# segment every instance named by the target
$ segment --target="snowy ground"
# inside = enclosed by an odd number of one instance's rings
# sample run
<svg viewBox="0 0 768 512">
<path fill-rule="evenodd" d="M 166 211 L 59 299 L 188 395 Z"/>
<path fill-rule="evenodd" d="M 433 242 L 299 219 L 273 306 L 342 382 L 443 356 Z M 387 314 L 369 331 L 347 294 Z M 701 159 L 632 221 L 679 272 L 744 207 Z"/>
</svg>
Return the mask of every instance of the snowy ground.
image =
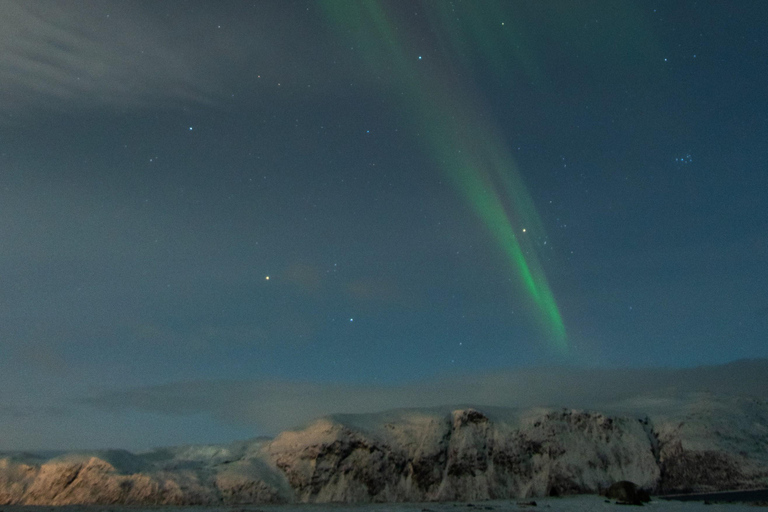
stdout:
<svg viewBox="0 0 768 512">
<path fill-rule="evenodd" d="M 544 512 L 631 512 L 635 510 L 644 510 L 648 512 L 715 512 L 719 511 L 736 512 L 756 512 L 763 508 L 747 503 L 721 503 L 705 504 L 701 502 L 688 502 L 657 500 L 645 504 L 643 508 L 619 505 L 598 496 L 579 496 L 563 498 L 545 498 L 535 499 L 536 506 L 528 505 L 533 500 L 511 501 L 495 501 L 468 503 L 407 503 L 354 505 L 340 504 L 284 505 L 266 505 L 260 506 L 250 505 L 235 507 L 180 507 L 70 506 L 55 507 L 41 506 L 5 506 L 0 508 L 0 512 L 46 512 L 50 511 L 63 512 L 159 512 L 166 509 L 170 512 L 494 512 Z"/>
</svg>

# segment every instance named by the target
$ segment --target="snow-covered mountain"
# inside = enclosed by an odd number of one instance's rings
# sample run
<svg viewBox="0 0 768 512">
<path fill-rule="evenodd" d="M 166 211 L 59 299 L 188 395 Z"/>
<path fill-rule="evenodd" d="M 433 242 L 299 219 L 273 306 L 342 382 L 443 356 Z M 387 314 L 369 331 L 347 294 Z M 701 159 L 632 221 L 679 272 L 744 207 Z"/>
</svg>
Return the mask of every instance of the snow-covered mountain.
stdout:
<svg viewBox="0 0 768 512">
<path fill-rule="evenodd" d="M 285 431 L 272 440 L 258 439 L 221 446 L 193 446 L 165 448 L 138 455 L 119 450 L 46 455 L 16 453 L 0 455 L 0 504 L 233 504 L 240 503 L 474 500 L 599 492 L 618 480 L 630 480 L 651 492 L 677 492 L 768 486 L 768 404 L 761 399 L 702 393 L 666 393 L 641 396 L 606 406 L 602 412 L 565 409 L 514 409 L 471 407 L 407 409 L 364 415 L 338 415 L 321 418 L 296 431 Z"/>
</svg>

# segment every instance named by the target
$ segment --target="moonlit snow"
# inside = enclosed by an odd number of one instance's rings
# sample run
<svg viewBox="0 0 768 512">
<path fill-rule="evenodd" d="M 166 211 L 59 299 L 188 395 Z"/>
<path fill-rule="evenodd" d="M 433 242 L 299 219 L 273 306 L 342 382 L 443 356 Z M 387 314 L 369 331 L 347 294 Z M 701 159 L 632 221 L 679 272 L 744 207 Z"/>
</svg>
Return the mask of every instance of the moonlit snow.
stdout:
<svg viewBox="0 0 768 512">
<path fill-rule="evenodd" d="M 535 500 L 536 506 L 527 505 L 530 501 L 520 502 L 514 501 L 466 502 L 374 504 L 355 505 L 331 504 L 246 506 L 235 509 L 229 507 L 172 507 L 177 512 L 257 512 L 495 512 L 535 512 L 539 511 L 554 512 L 627 512 L 626 507 L 612 502 L 606 502 L 604 498 L 590 495 L 560 498 L 543 498 Z M 646 511 L 673 512 L 760 512 L 753 504 L 738 503 L 713 503 L 654 500 L 644 505 Z M 111 506 L 106 509 L 99 507 L 110 512 L 159 512 L 160 508 L 115 507 Z M 3 507 L 4 512 L 29 512 L 33 507 L 15 506 Z M 69 512 L 94 511 L 94 507 L 75 506 L 66 508 Z M 35 506 L 34 511 L 39 512 L 39 508 Z"/>
</svg>

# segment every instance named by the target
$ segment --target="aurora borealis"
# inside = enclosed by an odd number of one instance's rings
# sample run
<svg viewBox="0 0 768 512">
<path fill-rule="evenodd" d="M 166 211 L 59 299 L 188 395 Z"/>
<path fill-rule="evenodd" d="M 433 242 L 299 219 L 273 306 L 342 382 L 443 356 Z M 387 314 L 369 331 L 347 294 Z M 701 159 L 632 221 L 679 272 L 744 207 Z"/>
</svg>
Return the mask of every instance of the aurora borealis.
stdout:
<svg viewBox="0 0 768 512">
<path fill-rule="evenodd" d="M 587 5 L 529 0 L 427 2 L 307 0 L 220 1 L 0 0 L 0 316 L 0 450 L 105 447 L 143 448 L 163 444 L 216 442 L 265 435 L 305 419 L 302 414 L 450 404 L 464 397 L 485 397 L 485 405 L 515 403 L 503 393 L 508 383 L 537 381 L 558 391 L 552 374 L 567 369 L 684 368 L 768 356 L 768 239 L 766 151 L 768 136 L 763 2 L 748 0 L 734 4 L 600 0 Z"/>
<path fill-rule="evenodd" d="M 385 67 L 389 73 L 402 78 L 394 103 L 413 116 L 412 123 L 414 131 L 423 133 L 430 158 L 467 200 L 485 225 L 488 232 L 509 260 L 510 272 L 526 295 L 531 306 L 529 313 L 546 333 L 545 338 L 560 352 L 567 352 L 565 327 L 532 239 L 546 239 L 544 227 L 507 146 L 499 136 L 492 117 L 469 92 L 473 86 L 460 78 L 470 72 L 461 61 L 453 61 L 451 52 L 435 57 L 442 61 L 434 64 L 427 63 L 416 48 L 410 48 L 403 41 L 417 39 L 408 33 L 407 23 L 397 29 L 389 18 L 392 14 L 383 2 L 369 2 L 348 6 L 332 0 L 321 3 L 332 21 L 338 24 L 339 32 L 362 47 L 362 60 Z M 486 20 L 478 20 L 474 8 L 458 14 L 451 3 L 424 5 L 424 14 L 434 20 L 431 24 L 433 37 L 439 41 L 451 38 L 452 46 L 466 46 L 446 22 L 449 10 L 457 16 L 459 33 L 464 25 L 460 20 L 464 13 L 469 13 L 469 30 L 476 30 L 478 25 L 487 27 L 502 18 L 498 3 L 490 2 Z M 493 44 L 480 44 L 480 59 L 493 62 L 499 58 L 493 54 Z M 451 68 L 452 73 L 438 72 L 437 67 Z M 421 63 L 428 68 L 425 72 L 420 67 Z"/>
</svg>

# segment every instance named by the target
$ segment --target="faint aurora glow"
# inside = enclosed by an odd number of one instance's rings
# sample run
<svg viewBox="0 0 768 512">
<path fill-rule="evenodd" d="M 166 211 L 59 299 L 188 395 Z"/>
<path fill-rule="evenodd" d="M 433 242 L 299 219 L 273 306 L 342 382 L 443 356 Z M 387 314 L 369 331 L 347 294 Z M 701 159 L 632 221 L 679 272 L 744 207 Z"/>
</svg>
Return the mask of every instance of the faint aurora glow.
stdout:
<svg viewBox="0 0 768 512">
<path fill-rule="evenodd" d="M 524 289 L 530 316 L 560 355 L 568 351 L 566 329 L 531 236 L 545 237 L 544 227 L 505 141 L 474 95 L 467 92 L 471 85 L 463 77 L 472 74 L 463 61 L 446 60 L 455 54 L 464 55 L 458 49 L 472 44 L 483 27 L 481 19 L 476 16 L 470 18 L 467 25 L 451 16 L 449 3 L 436 2 L 424 4 L 434 37 L 446 51 L 435 57 L 436 63 L 431 65 L 418 48 L 422 41 L 417 34 L 409 32 L 407 23 L 392 23 L 395 16 L 382 1 L 346 2 L 327 0 L 320 4 L 340 35 L 354 40 L 356 50 L 369 66 L 396 78 L 397 100 L 410 115 L 415 132 L 426 136 L 428 154 L 465 198 L 509 261 L 509 273 Z M 500 66 L 492 41 L 475 49 L 496 67 Z M 535 67 L 523 49 L 518 52 L 520 64 L 530 73 Z M 514 27 L 504 26 L 505 31 L 517 38 Z M 523 227 L 531 234 L 521 236 Z M 474 32 L 475 36 L 467 36 L 466 31 Z"/>
</svg>

